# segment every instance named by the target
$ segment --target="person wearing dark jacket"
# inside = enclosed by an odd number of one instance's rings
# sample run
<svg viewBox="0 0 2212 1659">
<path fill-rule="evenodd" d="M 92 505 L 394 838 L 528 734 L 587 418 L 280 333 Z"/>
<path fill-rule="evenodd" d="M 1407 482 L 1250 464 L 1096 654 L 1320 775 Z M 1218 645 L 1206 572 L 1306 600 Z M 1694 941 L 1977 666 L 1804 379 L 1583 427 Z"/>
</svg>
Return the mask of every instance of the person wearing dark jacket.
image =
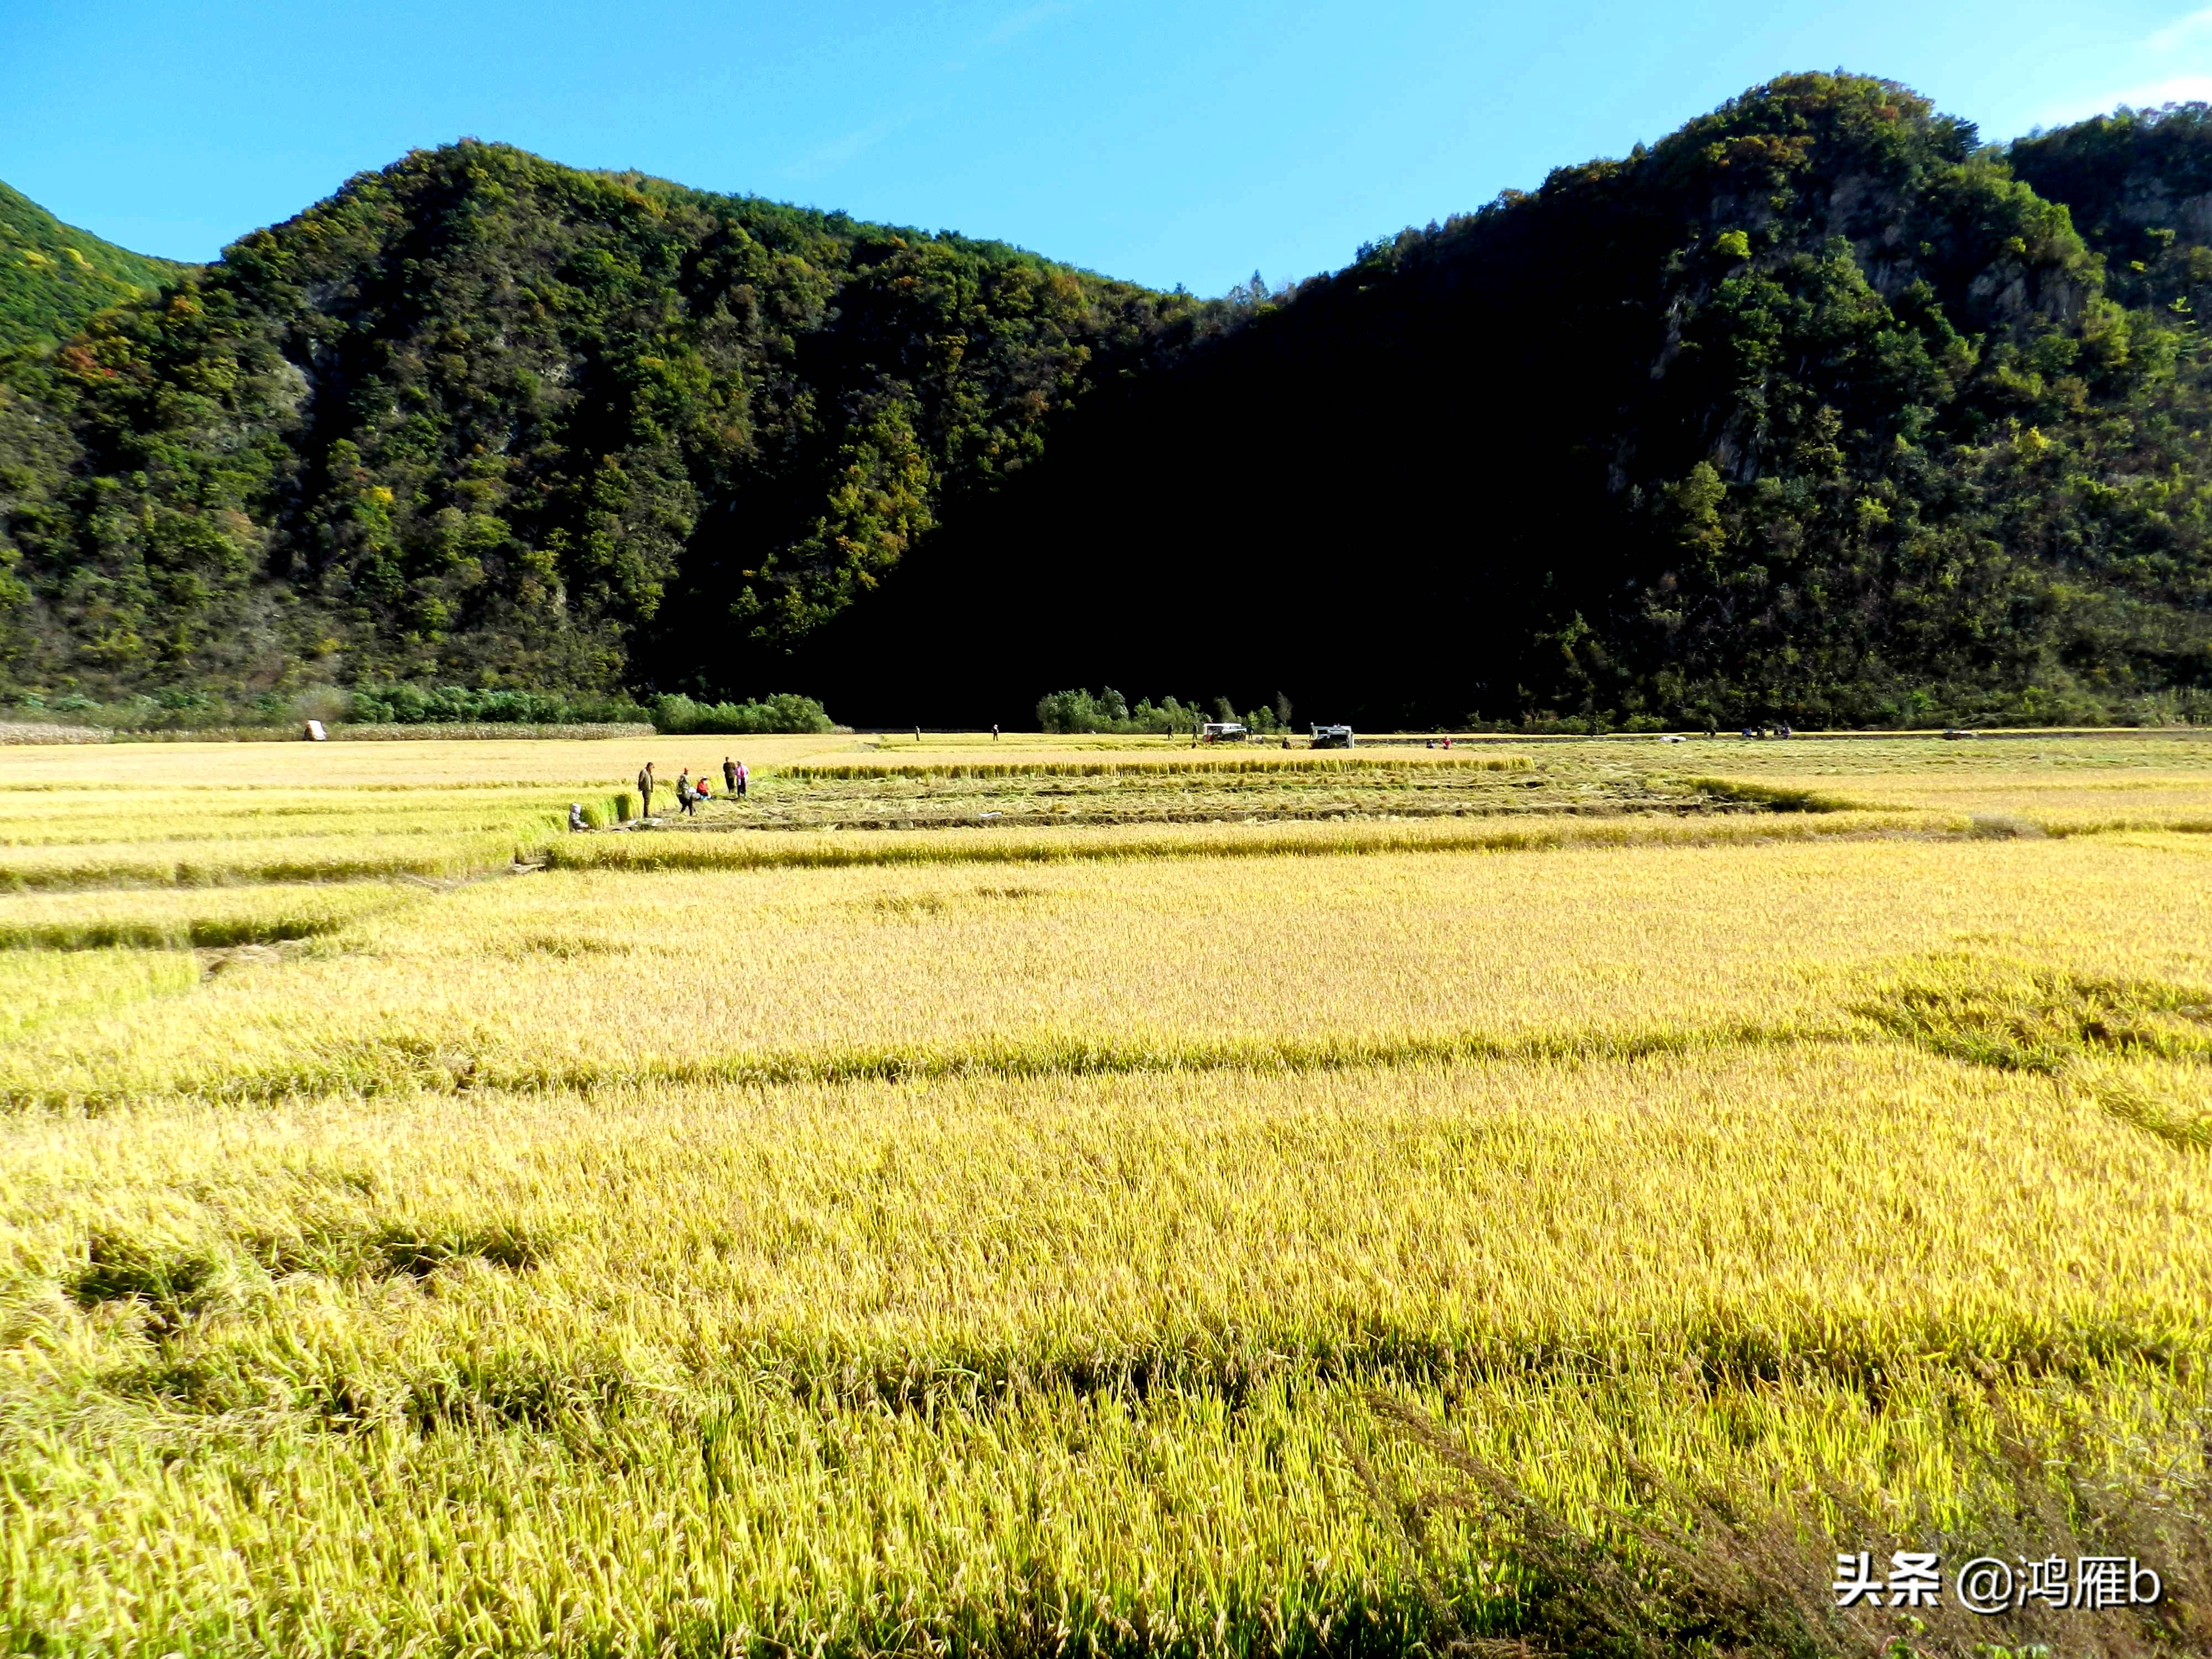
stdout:
<svg viewBox="0 0 2212 1659">
<path fill-rule="evenodd" d="M 726 757 L 721 767 L 726 786 L 726 799 L 734 799 L 738 794 L 738 767 L 731 757 Z"/>
<path fill-rule="evenodd" d="M 656 783 L 653 762 L 648 761 L 638 775 L 636 781 L 641 797 L 640 819 L 649 817 L 652 811 L 652 797 Z"/>
</svg>

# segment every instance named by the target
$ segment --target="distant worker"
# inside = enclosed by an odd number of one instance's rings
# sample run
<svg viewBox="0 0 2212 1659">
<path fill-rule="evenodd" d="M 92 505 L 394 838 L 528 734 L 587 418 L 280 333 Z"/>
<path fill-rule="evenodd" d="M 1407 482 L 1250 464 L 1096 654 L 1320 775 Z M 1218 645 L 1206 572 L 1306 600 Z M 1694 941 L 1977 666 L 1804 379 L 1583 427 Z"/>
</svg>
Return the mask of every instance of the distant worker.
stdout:
<svg viewBox="0 0 2212 1659">
<path fill-rule="evenodd" d="M 721 765 L 721 769 L 725 782 L 725 792 L 726 796 L 734 798 L 738 792 L 736 766 L 732 758 L 726 756 Z"/>
<path fill-rule="evenodd" d="M 749 790 L 749 769 L 744 763 L 739 761 L 735 763 L 732 793 L 733 799 L 742 800 L 747 797 Z"/>
<path fill-rule="evenodd" d="M 992 730 L 994 743 L 1000 739 L 1000 728 L 998 723 L 994 723 Z"/>
<path fill-rule="evenodd" d="M 656 784 L 653 763 L 649 760 L 637 776 L 636 781 L 641 799 L 639 816 L 641 819 L 652 816 L 652 798 Z"/>
<path fill-rule="evenodd" d="M 676 793 L 681 811 L 685 817 L 696 816 L 696 802 L 688 768 L 681 771 L 676 786 Z"/>
<path fill-rule="evenodd" d="M 918 726 L 915 729 L 915 738 L 917 744 L 921 743 L 921 730 Z"/>
<path fill-rule="evenodd" d="M 695 800 L 703 803 L 711 798 L 711 783 L 707 775 L 702 772 L 696 784 L 694 789 Z"/>
<path fill-rule="evenodd" d="M 572 832 L 583 831 L 589 827 L 586 821 L 581 803 L 571 803 L 568 812 L 568 830 Z"/>
</svg>

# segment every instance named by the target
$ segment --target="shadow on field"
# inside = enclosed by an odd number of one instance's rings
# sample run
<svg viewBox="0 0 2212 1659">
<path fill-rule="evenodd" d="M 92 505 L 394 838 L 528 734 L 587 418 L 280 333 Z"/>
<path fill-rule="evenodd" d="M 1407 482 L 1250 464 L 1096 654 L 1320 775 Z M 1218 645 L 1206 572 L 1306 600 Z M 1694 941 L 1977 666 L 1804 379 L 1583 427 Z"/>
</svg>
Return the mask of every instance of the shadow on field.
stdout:
<svg viewBox="0 0 2212 1659">
<path fill-rule="evenodd" d="M 1577 1525 L 1503 1471 L 1470 1454 L 1420 1408 L 1373 1390 L 1364 1399 L 1382 1441 L 1418 1452 L 1441 1471 L 1435 1486 L 1406 1492 L 1386 1480 L 1349 1435 L 1342 1443 L 1374 1507 L 1403 1540 L 1427 1605 L 1431 1649 L 1446 1655 L 1668 1659 L 1686 1653 L 1802 1659 L 2008 1658 L 2129 1659 L 2212 1653 L 2212 1538 L 2202 1510 L 2212 1491 L 2203 1472 L 2129 1489 L 2099 1485 L 2074 1473 L 2097 1465 L 2085 1442 L 2034 1447 L 1990 1387 L 1998 1445 L 1982 1459 L 1986 1495 L 1970 1538 L 1924 1528 L 1910 1538 L 1833 1484 L 1795 1510 L 1749 1511 L 1722 1492 L 1686 1490 L 1630 1459 L 1635 1508 L 1605 1507 L 1595 1531 Z M 2129 1559 L 2158 1572 L 2161 1594 L 2147 1606 L 2053 1607 L 2030 1596 L 1988 1614 L 1970 1611 L 1955 1588 L 1957 1570 L 1977 1558 L 2041 1562 L 2052 1557 Z M 1909 1607 L 1836 1604 L 1837 1540 L 1868 1552 L 1879 1579 L 1896 1551 L 1931 1553 L 1942 1565 L 1937 1594 Z M 1493 1540 L 1504 1601 L 1480 1595 L 1470 1620 L 1435 1534 L 1450 1516 L 1474 1523 Z"/>
</svg>

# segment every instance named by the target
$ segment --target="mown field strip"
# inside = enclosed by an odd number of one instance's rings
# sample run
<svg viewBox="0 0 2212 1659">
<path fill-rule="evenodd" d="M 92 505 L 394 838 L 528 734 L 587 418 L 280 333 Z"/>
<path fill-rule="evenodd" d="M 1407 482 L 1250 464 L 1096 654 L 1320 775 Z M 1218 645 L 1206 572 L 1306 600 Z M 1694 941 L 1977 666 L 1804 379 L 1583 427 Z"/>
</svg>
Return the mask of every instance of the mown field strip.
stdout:
<svg viewBox="0 0 2212 1659">
<path fill-rule="evenodd" d="M 538 857 L 545 845 L 566 833 L 568 802 L 521 801 L 505 811 L 470 811 L 459 830 L 441 823 L 439 815 L 384 809 L 308 819 L 313 833 L 295 833 L 296 822 L 283 813 L 239 815 L 231 836 L 166 839 L 167 818 L 147 823 L 140 838 L 126 840 L 93 839 L 0 846 L 0 894 L 120 888 L 179 888 L 349 882 L 386 878 L 462 878 Z M 617 823 L 623 796 L 571 796 L 599 824 Z M 95 836 L 112 833 L 122 826 L 105 817 L 91 827 Z"/>
<path fill-rule="evenodd" d="M 1370 756 L 1280 750 L 1273 754 L 1237 755 L 1200 754 L 1016 760 L 888 759 L 868 762 L 801 763 L 781 767 L 777 775 L 800 781 L 860 781 L 911 778 L 981 780 L 1034 778 L 1149 777 L 1222 775 L 1261 776 L 1419 771 L 1516 772 L 1533 769 L 1534 762 L 1526 755 L 1483 755 L 1417 751 Z"/>
<path fill-rule="evenodd" d="M 160 844 L 93 845 L 11 850 L 0 857 L 0 894 L 110 888 L 201 887 L 344 881 L 402 876 L 452 879 L 504 865 L 536 850 L 537 840 L 511 832 L 484 835 L 415 836 L 382 840 L 368 837 L 276 837 L 198 844 L 184 852 Z"/>
<path fill-rule="evenodd" d="M 1881 811 L 1690 817 L 1632 815 L 1450 818 L 1405 822 L 1352 818 L 1266 824 L 1094 825 L 1012 832 L 984 828 L 897 832 L 776 831 L 631 835 L 562 838 L 546 848 L 546 858 L 556 868 L 652 871 L 837 868 L 861 866 L 1292 858 L 1395 854 L 1537 851 L 1576 848 L 1723 846 L 1875 835 L 1965 833 L 1972 826 L 1964 817 L 1893 809 Z"/>
<path fill-rule="evenodd" d="M 391 742 L 354 744 L 161 744 L 127 746 L 15 747 L 0 759 L 0 781 L 11 787 L 49 783 L 70 787 L 134 785 L 195 788 L 343 789 L 388 787 L 434 789 L 488 786 L 601 792 L 628 786 L 647 759 L 672 782 L 680 769 L 712 769 L 728 753 L 761 766 L 864 751 L 866 742 L 844 734 L 796 737 L 670 737 L 613 740 Z"/>
<path fill-rule="evenodd" d="M 550 836 L 565 826 L 568 801 L 513 804 L 485 799 L 468 807 L 420 806 L 380 811 L 336 805 L 325 811 L 228 809 L 202 800 L 165 799 L 144 812 L 116 810 L 112 799 L 94 803 L 98 810 L 15 818 L 0 812 L 0 860 L 38 849 L 68 846 L 155 850 L 173 848 L 185 858 L 207 842 L 347 838 L 357 843 L 423 836 L 489 835 Z M 591 803 L 611 822 L 605 801 L 595 797 Z"/>
</svg>

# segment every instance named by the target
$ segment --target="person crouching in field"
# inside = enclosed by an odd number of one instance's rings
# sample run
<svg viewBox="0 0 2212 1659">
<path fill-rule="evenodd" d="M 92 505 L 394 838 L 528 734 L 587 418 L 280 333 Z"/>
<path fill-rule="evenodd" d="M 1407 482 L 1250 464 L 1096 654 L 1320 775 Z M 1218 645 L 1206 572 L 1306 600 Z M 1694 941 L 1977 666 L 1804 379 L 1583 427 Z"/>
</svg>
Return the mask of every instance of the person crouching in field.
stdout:
<svg viewBox="0 0 2212 1659">
<path fill-rule="evenodd" d="M 656 783 L 653 762 L 648 761 L 638 775 L 636 781 L 641 800 L 639 816 L 641 820 L 651 816 L 653 794 Z"/>
</svg>

